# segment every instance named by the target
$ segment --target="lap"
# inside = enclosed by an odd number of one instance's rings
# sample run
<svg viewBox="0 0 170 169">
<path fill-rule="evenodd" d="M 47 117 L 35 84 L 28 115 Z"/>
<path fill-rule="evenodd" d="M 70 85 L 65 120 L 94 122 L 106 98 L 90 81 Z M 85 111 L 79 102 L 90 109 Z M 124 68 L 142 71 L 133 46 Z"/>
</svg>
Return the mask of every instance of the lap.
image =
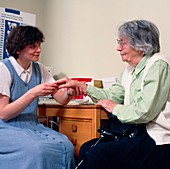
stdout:
<svg viewBox="0 0 170 169">
<path fill-rule="evenodd" d="M 117 168 L 126 169 L 149 169 L 152 167 L 164 166 L 164 168 L 160 167 L 163 169 L 169 169 L 165 167 L 170 163 L 167 159 L 170 153 L 170 145 L 158 146 L 156 146 L 154 140 L 153 140 L 147 133 L 140 135 L 133 138 L 122 137 L 120 140 L 116 141 L 102 141 L 94 147 L 90 147 L 98 140 L 94 139 L 87 142 L 81 147 L 80 152 L 78 157 L 78 161 L 79 161 L 83 158 L 83 162 L 80 168 L 83 169 L 100 169 L 104 168 L 109 169 Z"/>
<path fill-rule="evenodd" d="M 44 168 L 65 168 L 65 166 L 74 166 L 74 158 L 73 154 L 74 152 L 74 148 L 70 141 L 69 141 L 67 137 L 62 134 L 40 125 L 33 128 L 19 128 L 11 126 L 0 126 L 0 155 L 4 154 L 0 158 L 0 168 L 15 168 L 13 169 L 22 168 L 24 169 L 33 168 L 39 169 Z"/>
<path fill-rule="evenodd" d="M 51 149 L 53 148 L 53 150 L 57 149 L 57 151 L 63 153 L 64 149 L 66 151 L 73 151 L 73 147 L 71 143 L 66 136 L 61 133 L 55 131 L 51 129 L 40 125 L 41 126 L 37 126 L 33 129 L 32 127 L 31 129 L 27 128 L 21 128 L 10 126 L 1 127 L 0 130 L 0 142 L 1 144 L 0 151 L 7 151 L 7 149 L 12 150 L 10 151 L 17 149 L 22 149 L 23 151 L 28 149 L 30 152 L 31 150 L 33 151 L 36 149 L 43 150 L 44 147 Z"/>
</svg>

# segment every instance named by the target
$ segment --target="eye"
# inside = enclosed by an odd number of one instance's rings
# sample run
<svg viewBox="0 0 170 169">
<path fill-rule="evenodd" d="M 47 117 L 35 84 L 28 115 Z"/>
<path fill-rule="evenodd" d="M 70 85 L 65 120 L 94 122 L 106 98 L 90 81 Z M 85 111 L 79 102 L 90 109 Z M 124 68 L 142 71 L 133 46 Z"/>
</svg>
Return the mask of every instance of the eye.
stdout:
<svg viewBox="0 0 170 169">
<path fill-rule="evenodd" d="M 36 49 L 40 47 L 41 45 L 41 43 L 38 43 L 28 46 L 32 49 Z"/>
<path fill-rule="evenodd" d="M 125 45 L 125 42 L 121 39 L 117 39 L 117 44 L 121 45 L 121 46 Z"/>
<path fill-rule="evenodd" d="M 33 49 L 37 47 L 37 45 L 35 44 L 28 46 Z"/>
<path fill-rule="evenodd" d="M 117 39 L 117 44 L 121 46 L 122 48 L 126 46 L 128 43 L 126 42 L 122 39 Z"/>
</svg>

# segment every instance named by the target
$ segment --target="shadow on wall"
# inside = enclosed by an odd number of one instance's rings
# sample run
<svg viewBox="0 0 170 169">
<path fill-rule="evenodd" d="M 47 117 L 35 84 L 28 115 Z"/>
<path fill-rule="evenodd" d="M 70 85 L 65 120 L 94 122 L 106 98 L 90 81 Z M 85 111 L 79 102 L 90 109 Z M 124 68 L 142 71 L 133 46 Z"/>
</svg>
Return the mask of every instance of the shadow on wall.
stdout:
<svg viewBox="0 0 170 169">
<path fill-rule="evenodd" d="M 66 76 L 66 74 L 62 72 L 61 72 L 58 74 L 53 75 L 53 78 L 56 80 L 60 79 Z"/>
</svg>

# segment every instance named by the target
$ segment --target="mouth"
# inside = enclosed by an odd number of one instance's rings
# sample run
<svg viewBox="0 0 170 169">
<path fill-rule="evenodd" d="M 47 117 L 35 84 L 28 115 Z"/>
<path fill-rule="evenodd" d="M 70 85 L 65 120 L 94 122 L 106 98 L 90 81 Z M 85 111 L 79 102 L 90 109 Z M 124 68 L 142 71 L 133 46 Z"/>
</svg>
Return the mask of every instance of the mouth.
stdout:
<svg viewBox="0 0 170 169">
<path fill-rule="evenodd" d="M 120 54 L 123 62 L 124 61 L 126 60 L 126 54 Z"/>
<path fill-rule="evenodd" d="M 38 60 L 39 59 L 39 55 L 34 55 L 34 59 Z"/>
<path fill-rule="evenodd" d="M 39 57 L 39 55 L 34 55 L 34 57 Z"/>
<path fill-rule="evenodd" d="M 121 57 L 124 57 L 126 55 L 124 54 L 120 54 Z"/>
</svg>

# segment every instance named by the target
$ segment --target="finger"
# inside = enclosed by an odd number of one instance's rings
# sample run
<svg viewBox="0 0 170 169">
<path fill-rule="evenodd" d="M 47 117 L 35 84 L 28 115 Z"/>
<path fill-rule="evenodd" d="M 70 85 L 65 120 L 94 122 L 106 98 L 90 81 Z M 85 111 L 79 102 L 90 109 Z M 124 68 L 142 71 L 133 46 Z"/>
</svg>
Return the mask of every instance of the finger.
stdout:
<svg viewBox="0 0 170 169">
<path fill-rule="evenodd" d="M 59 84 L 58 87 L 59 89 L 64 88 L 70 88 L 70 85 L 66 84 Z"/>
<path fill-rule="evenodd" d="M 54 88 L 58 86 L 56 83 L 45 83 L 41 85 L 45 88 L 49 88 L 53 87 Z"/>
<path fill-rule="evenodd" d="M 79 93 L 79 88 L 77 87 L 75 88 L 76 94 L 77 95 L 79 95 L 80 91 Z"/>
<path fill-rule="evenodd" d="M 80 86 L 79 89 L 80 94 L 84 94 L 84 92 L 82 88 Z"/>
<path fill-rule="evenodd" d="M 55 84 L 59 85 L 57 86 L 64 84 L 66 84 L 66 82 L 55 82 Z"/>
</svg>

